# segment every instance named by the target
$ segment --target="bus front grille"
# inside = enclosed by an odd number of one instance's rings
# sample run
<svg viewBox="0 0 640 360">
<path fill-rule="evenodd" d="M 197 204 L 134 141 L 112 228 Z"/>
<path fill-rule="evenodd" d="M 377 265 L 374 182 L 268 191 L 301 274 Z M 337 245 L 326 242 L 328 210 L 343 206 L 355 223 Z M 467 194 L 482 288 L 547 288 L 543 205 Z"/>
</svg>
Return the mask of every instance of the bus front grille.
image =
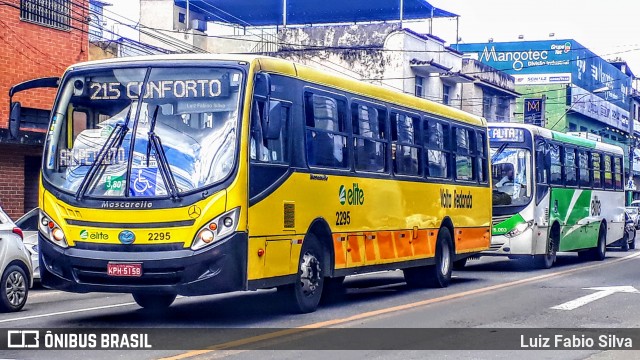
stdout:
<svg viewBox="0 0 640 360">
<path fill-rule="evenodd" d="M 112 276 L 108 275 L 106 269 L 101 269 L 90 267 L 80 267 L 76 266 L 73 269 L 78 282 L 86 284 L 113 285 L 119 285 L 124 286 L 131 285 L 135 286 L 144 285 L 175 285 L 180 281 L 184 268 L 170 268 L 158 270 L 144 271 L 141 277 L 126 277 Z"/>
<path fill-rule="evenodd" d="M 494 226 L 508 219 L 514 215 L 502 215 L 500 216 L 493 216 L 492 221 L 492 225 L 494 225 Z"/>
</svg>

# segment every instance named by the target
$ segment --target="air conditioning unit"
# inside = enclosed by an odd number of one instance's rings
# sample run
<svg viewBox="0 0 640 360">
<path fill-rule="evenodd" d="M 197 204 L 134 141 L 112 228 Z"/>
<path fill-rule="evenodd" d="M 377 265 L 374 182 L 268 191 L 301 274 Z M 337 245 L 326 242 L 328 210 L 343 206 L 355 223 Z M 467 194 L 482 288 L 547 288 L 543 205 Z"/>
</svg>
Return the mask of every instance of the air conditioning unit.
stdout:
<svg viewBox="0 0 640 360">
<path fill-rule="evenodd" d="M 192 19 L 194 20 L 191 20 L 191 29 L 194 30 L 204 32 L 206 32 L 207 28 L 207 22 L 203 20 L 196 19 Z"/>
</svg>

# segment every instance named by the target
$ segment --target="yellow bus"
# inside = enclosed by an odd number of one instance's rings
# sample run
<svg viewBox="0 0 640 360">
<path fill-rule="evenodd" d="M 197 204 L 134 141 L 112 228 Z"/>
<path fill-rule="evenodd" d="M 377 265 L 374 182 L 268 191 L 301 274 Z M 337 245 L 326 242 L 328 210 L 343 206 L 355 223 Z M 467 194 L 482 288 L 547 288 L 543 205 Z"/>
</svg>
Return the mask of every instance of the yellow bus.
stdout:
<svg viewBox="0 0 640 360">
<path fill-rule="evenodd" d="M 62 76 L 45 144 L 40 192 L 39 246 L 42 284 L 49 288 L 75 292 L 129 292 L 143 308 L 169 307 L 177 295 L 200 295 L 277 287 L 283 290 L 294 312 L 314 312 L 324 290 L 328 293 L 348 275 L 376 271 L 402 269 L 409 286 L 448 286 L 453 266 L 490 246 L 491 198 L 486 120 L 459 110 L 280 59 L 261 56 L 184 55 L 115 59 L 73 65 Z"/>
</svg>

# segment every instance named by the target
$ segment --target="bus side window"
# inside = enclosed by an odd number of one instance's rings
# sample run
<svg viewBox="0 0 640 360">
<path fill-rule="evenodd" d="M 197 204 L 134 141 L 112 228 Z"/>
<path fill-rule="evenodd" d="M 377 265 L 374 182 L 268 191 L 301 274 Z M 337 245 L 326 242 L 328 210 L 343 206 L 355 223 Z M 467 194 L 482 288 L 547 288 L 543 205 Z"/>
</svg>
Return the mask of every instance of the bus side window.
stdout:
<svg viewBox="0 0 640 360">
<path fill-rule="evenodd" d="M 420 118 L 397 113 L 391 111 L 391 129 L 392 151 L 392 156 L 394 168 L 394 173 L 405 175 L 421 175 L 422 170 L 421 155 L 421 151 L 420 147 L 416 146 L 420 127 Z"/>
<path fill-rule="evenodd" d="M 543 140 L 539 139 L 536 142 L 536 164 L 535 169 L 536 167 L 537 183 L 540 184 L 548 184 L 547 174 L 548 162 L 546 157 L 546 153 L 545 149 L 547 144 Z"/>
<path fill-rule="evenodd" d="M 601 154 L 597 153 L 591 153 L 591 171 L 593 184 L 593 188 L 602 188 L 602 179 Z"/>
<path fill-rule="evenodd" d="M 487 165 L 486 142 L 486 134 L 481 131 L 477 131 L 476 134 L 477 138 L 476 145 L 476 151 L 477 157 L 476 164 L 476 170 L 477 178 L 479 182 L 483 183 L 487 181 Z"/>
<path fill-rule="evenodd" d="M 562 168 L 560 156 L 561 152 L 559 146 L 555 144 L 550 144 L 549 157 L 549 180 L 552 185 L 563 185 L 562 174 Z"/>
<path fill-rule="evenodd" d="M 349 164 L 348 158 L 346 124 L 346 102 L 331 97 L 308 93 L 306 93 L 305 98 L 306 134 L 306 152 L 308 164 L 314 166 L 319 166 L 339 168 L 347 168 Z"/>
<path fill-rule="evenodd" d="M 578 150 L 578 163 L 577 161 L 578 167 L 579 183 L 580 187 L 591 187 L 588 157 L 587 153 L 583 150 Z"/>
<path fill-rule="evenodd" d="M 265 139 L 263 133 L 261 116 L 264 114 L 263 109 L 265 102 L 259 101 L 253 103 L 256 111 L 252 111 L 251 124 L 251 141 L 250 156 L 251 160 L 256 160 L 264 162 L 283 163 L 288 163 L 289 159 L 288 148 L 288 131 L 290 119 L 290 107 L 282 105 L 280 113 L 281 119 L 280 123 L 281 125 L 280 133 L 277 139 Z"/>
<path fill-rule="evenodd" d="M 565 181 L 565 185 L 570 186 L 577 186 L 578 182 L 577 183 L 576 164 L 576 156 L 575 149 L 571 148 L 566 148 L 565 146 L 564 153 L 564 165 Z"/>
<path fill-rule="evenodd" d="M 385 172 L 387 168 L 386 163 L 386 131 L 386 110 L 382 108 L 378 108 L 371 106 L 354 103 L 351 108 L 355 151 L 355 170 L 375 172 Z"/>
<path fill-rule="evenodd" d="M 449 126 L 431 119 L 426 119 L 423 123 L 424 133 L 424 145 L 427 150 L 427 176 L 441 178 L 449 178 Z"/>
<path fill-rule="evenodd" d="M 471 141 L 468 129 L 455 127 L 454 130 L 455 142 L 454 140 L 455 149 L 455 168 L 456 180 L 462 180 L 469 181 L 474 180 L 473 172 L 472 157 L 471 155 L 472 151 Z"/>
<path fill-rule="evenodd" d="M 614 187 L 612 169 L 612 163 L 611 156 L 609 155 L 604 155 L 603 160 L 604 186 L 605 189 L 613 189 Z"/>
<path fill-rule="evenodd" d="M 615 188 L 618 190 L 623 190 L 623 186 L 622 175 L 623 171 L 622 160 L 620 157 L 615 157 L 614 160 L 614 169 L 613 167 L 614 174 L 614 178 Z"/>
</svg>

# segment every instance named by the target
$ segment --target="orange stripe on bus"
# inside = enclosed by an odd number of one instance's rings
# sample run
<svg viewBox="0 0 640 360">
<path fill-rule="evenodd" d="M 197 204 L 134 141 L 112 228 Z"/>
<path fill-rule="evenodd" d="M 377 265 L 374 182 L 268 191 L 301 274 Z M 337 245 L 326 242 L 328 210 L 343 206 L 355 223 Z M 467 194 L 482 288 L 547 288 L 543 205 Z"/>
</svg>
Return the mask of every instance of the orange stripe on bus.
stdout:
<svg viewBox="0 0 640 360">
<path fill-rule="evenodd" d="M 392 233 L 388 231 L 382 231 L 378 233 L 378 245 L 381 259 L 394 259 L 396 256 L 393 242 Z"/>
<path fill-rule="evenodd" d="M 352 261 L 352 263 L 359 264 L 363 262 L 361 251 L 359 244 L 359 240 L 363 237 L 360 235 L 347 235 L 348 242 L 348 246 L 347 251 Z"/>
<path fill-rule="evenodd" d="M 398 257 L 401 258 L 409 257 L 413 256 L 411 241 L 412 241 L 412 231 L 398 231 L 394 233 L 394 240 Z"/>
<path fill-rule="evenodd" d="M 477 228 L 459 228 L 455 230 L 454 238 L 455 242 L 456 252 L 464 252 L 467 250 L 482 248 L 487 248 L 490 244 L 490 228 L 486 227 L 479 227 Z"/>
<path fill-rule="evenodd" d="M 346 265 L 346 252 L 342 242 L 343 235 L 339 234 L 333 234 L 333 240 L 335 259 L 335 268 L 344 268 Z"/>
<path fill-rule="evenodd" d="M 429 243 L 428 232 L 432 230 L 418 230 L 418 237 L 412 241 L 413 251 L 416 256 L 425 256 L 431 253 Z"/>
</svg>

